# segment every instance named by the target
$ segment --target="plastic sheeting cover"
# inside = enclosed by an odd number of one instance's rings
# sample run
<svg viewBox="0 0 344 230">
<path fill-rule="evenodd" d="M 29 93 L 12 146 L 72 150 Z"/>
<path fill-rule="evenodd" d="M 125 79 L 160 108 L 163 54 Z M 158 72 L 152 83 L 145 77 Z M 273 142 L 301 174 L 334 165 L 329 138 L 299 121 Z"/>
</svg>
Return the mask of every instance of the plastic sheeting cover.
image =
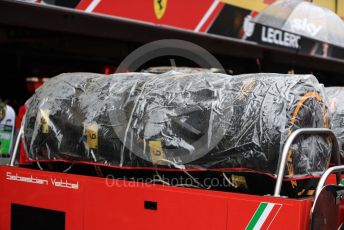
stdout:
<svg viewBox="0 0 344 230">
<path fill-rule="evenodd" d="M 81 73 L 62 74 L 46 82 L 28 102 L 28 109 L 24 123 L 24 137 L 27 151 L 31 160 L 60 160 L 93 162 L 116 167 L 172 168 L 232 170 L 252 170 L 275 175 L 280 153 L 284 143 L 292 131 L 302 127 L 329 127 L 329 120 L 327 108 L 323 102 L 322 88 L 313 75 L 256 74 L 235 76 L 205 72 L 171 72 L 161 74 L 137 73 L 118 74 L 107 77 L 99 74 Z M 328 141 L 319 136 L 301 137 L 293 144 L 287 167 L 289 176 L 314 174 L 326 170 L 330 160 L 331 146 Z"/>
<path fill-rule="evenodd" d="M 329 108 L 331 119 L 331 128 L 334 132 L 337 138 L 340 148 L 341 148 L 342 156 L 344 156 L 344 102 L 344 87 L 326 87 L 325 89 L 327 104 Z"/>
</svg>

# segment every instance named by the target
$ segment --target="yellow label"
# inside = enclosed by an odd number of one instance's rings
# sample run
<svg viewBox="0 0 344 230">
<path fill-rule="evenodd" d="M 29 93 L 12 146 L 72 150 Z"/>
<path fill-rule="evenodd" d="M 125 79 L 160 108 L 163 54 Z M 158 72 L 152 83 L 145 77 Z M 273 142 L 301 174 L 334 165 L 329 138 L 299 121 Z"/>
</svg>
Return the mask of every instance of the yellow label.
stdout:
<svg viewBox="0 0 344 230">
<path fill-rule="evenodd" d="M 97 124 L 96 123 L 93 123 L 85 125 L 86 141 L 88 148 L 93 149 L 97 149 L 98 147 L 98 131 L 99 129 Z"/>
<path fill-rule="evenodd" d="M 163 16 L 165 13 L 167 6 L 167 0 L 154 0 L 154 9 L 156 17 L 156 18 L 160 20 Z"/>
<path fill-rule="evenodd" d="M 233 175 L 233 173 L 231 176 L 232 182 L 236 188 L 241 188 L 247 190 L 248 188 L 246 180 L 247 179 L 243 176 L 237 175 Z"/>
<path fill-rule="evenodd" d="M 248 95 L 252 90 L 254 86 L 256 81 L 254 80 L 252 80 L 248 82 L 242 89 L 240 94 L 239 99 L 242 100 L 246 97 L 248 96 Z"/>
<path fill-rule="evenodd" d="M 149 146 L 150 150 L 151 160 L 153 164 L 157 164 L 162 163 L 161 160 L 162 160 L 166 157 L 164 157 L 164 153 L 162 148 L 161 141 L 157 140 L 151 140 L 153 141 L 149 141 Z"/>
<path fill-rule="evenodd" d="M 41 127 L 41 132 L 45 134 L 49 133 L 49 117 L 50 113 L 49 110 L 40 110 L 40 115 L 39 119 Z"/>
</svg>

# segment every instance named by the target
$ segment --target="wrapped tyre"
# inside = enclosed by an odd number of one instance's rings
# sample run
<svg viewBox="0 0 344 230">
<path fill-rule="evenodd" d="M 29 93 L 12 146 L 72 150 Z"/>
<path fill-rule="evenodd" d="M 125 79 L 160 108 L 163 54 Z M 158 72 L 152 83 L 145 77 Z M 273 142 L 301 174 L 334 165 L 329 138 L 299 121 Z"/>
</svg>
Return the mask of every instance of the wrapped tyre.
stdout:
<svg viewBox="0 0 344 230">
<path fill-rule="evenodd" d="M 334 132 L 335 133 L 339 143 L 339 145 L 341 149 L 342 157 L 344 157 L 344 103 L 344 87 L 326 87 L 325 89 L 327 101 L 327 104 L 329 108 L 331 119 L 331 128 Z"/>
<path fill-rule="evenodd" d="M 107 78 L 100 74 L 82 73 L 74 73 L 72 74 L 63 74 L 51 79 L 39 89 L 31 99 L 27 102 L 28 106 L 24 122 L 24 141 L 27 152 L 31 160 L 53 161 L 58 160 L 102 163 L 106 164 L 108 160 L 114 164 L 119 164 L 119 155 L 115 153 L 120 151 L 122 146 L 114 131 L 108 115 L 130 90 L 133 85 L 128 83 L 137 77 L 141 79 L 134 82 L 138 83 L 148 74 L 121 74 L 113 78 Z M 112 90 L 118 91 L 116 95 L 108 94 Z M 123 96 L 118 90 L 118 84 L 123 90 Z"/>
<path fill-rule="evenodd" d="M 329 118 L 327 108 L 323 100 L 323 89 L 314 76 L 310 75 L 257 74 L 234 76 L 205 72 L 178 72 L 173 71 L 161 74 L 133 73 L 111 75 L 110 77 L 94 74 L 64 74 L 50 80 L 39 89 L 29 102 L 24 127 L 25 144 L 31 160 L 64 160 L 99 164 L 117 168 L 171 170 L 183 169 L 196 171 L 247 172 L 275 177 L 281 151 L 287 138 L 295 129 L 308 127 L 312 128 L 329 127 Z M 303 187 L 294 180 L 318 176 L 328 167 L 331 151 L 329 140 L 320 136 L 298 138 L 293 144 L 288 157 L 288 165 L 286 174 L 292 180 L 291 189 L 297 193 L 303 193 Z M 315 187 L 313 183 L 309 187 Z"/>
</svg>

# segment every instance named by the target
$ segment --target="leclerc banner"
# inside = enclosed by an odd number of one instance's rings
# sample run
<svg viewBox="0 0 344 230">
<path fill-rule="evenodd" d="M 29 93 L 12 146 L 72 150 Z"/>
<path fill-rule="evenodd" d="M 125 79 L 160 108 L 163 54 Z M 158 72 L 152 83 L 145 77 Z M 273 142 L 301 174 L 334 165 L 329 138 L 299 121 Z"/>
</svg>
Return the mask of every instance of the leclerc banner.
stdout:
<svg viewBox="0 0 344 230">
<path fill-rule="evenodd" d="M 326 57 L 339 58 L 344 59 L 344 48 L 312 39 L 310 38 L 276 28 L 271 27 L 257 23 L 251 22 L 248 26 L 244 27 L 244 32 L 245 34 L 244 39 L 256 42 L 260 44 L 276 47 L 303 54 L 309 54 L 307 55 Z"/>
</svg>

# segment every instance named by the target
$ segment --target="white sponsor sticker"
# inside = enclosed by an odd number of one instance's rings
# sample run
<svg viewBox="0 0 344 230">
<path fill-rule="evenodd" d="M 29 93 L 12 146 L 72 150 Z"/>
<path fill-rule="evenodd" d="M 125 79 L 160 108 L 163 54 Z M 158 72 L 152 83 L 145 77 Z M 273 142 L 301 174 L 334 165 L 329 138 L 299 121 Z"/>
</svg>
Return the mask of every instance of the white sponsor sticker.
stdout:
<svg viewBox="0 0 344 230">
<path fill-rule="evenodd" d="M 315 36 L 319 33 L 323 26 L 319 25 L 318 26 L 311 22 L 309 22 L 307 18 L 303 18 L 305 19 L 295 19 L 291 20 L 291 27 L 290 27 L 293 32 L 303 32 L 313 37 L 314 36 Z"/>
<path fill-rule="evenodd" d="M 281 30 L 268 27 L 262 26 L 261 40 L 264 42 L 292 48 L 300 48 L 299 41 L 301 38 L 301 36 L 289 33 Z"/>
</svg>

